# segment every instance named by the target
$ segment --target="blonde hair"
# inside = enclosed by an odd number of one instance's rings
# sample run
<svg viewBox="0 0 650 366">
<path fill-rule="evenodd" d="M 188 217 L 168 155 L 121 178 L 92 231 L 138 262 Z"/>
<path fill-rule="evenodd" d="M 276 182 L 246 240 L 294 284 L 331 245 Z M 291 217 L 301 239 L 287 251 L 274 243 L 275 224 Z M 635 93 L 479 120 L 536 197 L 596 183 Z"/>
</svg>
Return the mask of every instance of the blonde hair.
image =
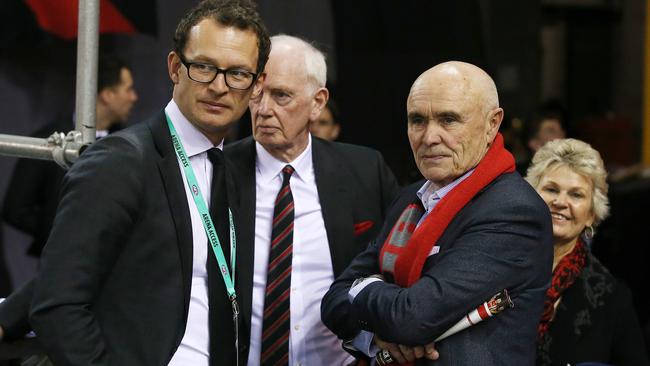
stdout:
<svg viewBox="0 0 650 366">
<path fill-rule="evenodd" d="M 588 144 L 580 140 L 568 138 L 570 139 L 559 139 L 548 142 L 534 155 L 531 165 L 527 171 L 526 180 L 535 188 L 537 188 L 544 174 L 553 168 L 564 166 L 568 167 L 573 171 L 591 180 L 593 188 L 592 201 L 592 211 L 595 217 L 593 226 L 596 226 L 609 215 L 609 203 L 607 195 L 608 191 L 608 184 L 606 180 L 607 175 L 602 158 L 599 153 Z"/>
</svg>

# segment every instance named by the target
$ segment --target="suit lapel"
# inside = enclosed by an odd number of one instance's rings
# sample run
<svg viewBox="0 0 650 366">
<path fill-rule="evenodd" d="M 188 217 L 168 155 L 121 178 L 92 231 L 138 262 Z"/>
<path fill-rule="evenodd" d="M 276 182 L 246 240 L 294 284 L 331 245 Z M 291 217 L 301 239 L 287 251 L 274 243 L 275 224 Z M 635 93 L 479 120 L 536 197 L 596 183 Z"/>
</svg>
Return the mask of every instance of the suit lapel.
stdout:
<svg viewBox="0 0 650 366">
<path fill-rule="evenodd" d="M 336 159 L 337 155 L 331 146 L 316 138 L 312 138 L 312 154 L 316 183 L 332 261 L 335 279 L 345 269 L 356 253 L 353 243 L 353 229 L 354 225 L 351 207 L 341 203 L 344 202 L 352 202 L 351 192 L 346 184 L 350 179 L 344 166 Z"/>
<path fill-rule="evenodd" d="M 176 232 L 177 240 L 181 262 L 181 269 L 183 280 L 184 312 L 186 317 L 188 310 L 191 286 L 193 246 L 190 214 L 185 192 L 183 181 L 176 155 L 173 149 L 169 132 L 166 122 L 165 116 L 162 111 L 158 116 L 152 119 L 148 122 L 155 144 L 161 156 L 158 165 L 169 205 Z"/>
<path fill-rule="evenodd" d="M 255 158 L 256 154 L 254 140 L 250 137 L 225 147 L 226 161 L 231 172 L 233 185 L 238 192 L 237 212 L 233 211 L 236 220 L 235 224 L 237 231 L 237 263 L 236 286 L 243 326 L 239 341 L 247 344 L 250 338 L 250 324 L 252 313 L 252 295 L 254 263 L 256 196 L 256 187 L 255 183 L 256 171 Z"/>
</svg>

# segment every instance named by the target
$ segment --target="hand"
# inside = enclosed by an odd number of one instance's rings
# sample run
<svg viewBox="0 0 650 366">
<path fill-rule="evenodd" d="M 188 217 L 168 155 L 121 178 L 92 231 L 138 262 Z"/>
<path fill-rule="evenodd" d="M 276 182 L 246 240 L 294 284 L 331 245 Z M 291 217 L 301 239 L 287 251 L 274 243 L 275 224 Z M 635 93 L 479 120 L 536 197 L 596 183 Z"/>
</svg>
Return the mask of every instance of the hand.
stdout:
<svg viewBox="0 0 650 366">
<path fill-rule="evenodd" d="M 395 344 L 383 341 L 375 335 L 373 339 L 374 342 L 379 348 L 388 350 L 395 361 L 400 364 L 408 362 L 412 362 L 417 359 L 425 357 L 430 360 L 436 360 L 440 357 L 433 342 L 423 346 L 414 346 L 414 347 Z"/>
<path fill-rule="evenodd" d="M 437 360 L 439 357 L 439 353 L 435 347 L 435 344 L 436 343 L 432 342 L 424 346 L 424 357 L 430 360 Z"/>
</svg>

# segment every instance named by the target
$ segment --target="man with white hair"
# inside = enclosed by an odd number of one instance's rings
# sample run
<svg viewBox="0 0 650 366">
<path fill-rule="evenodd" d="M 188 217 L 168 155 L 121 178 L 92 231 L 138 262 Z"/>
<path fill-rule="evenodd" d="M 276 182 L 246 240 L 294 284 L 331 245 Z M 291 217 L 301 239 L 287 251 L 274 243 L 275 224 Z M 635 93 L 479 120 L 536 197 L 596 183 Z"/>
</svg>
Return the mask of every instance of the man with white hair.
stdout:
<svg viewBox="0 0 650 366">
<path fill-rule="evenodd" d="M 427 70 L 413 83 L 407 101 L 407 133 L 417 167 L 426 179 L 404 188 L 387 213 L 386 224 L 374 243 L 358 256 L 335 282 L 323 299 L 323 322 L 343 339 L 352 339 L 356 349 L 373 356 L 370 340 L 382 350 L 378 357 L 386 363 L 414 362 L 418 365 L 534 365 L 538 323 L 551 274 L 553 248 L 550 215 L 546 206 L 534 190 L 514 170 L 514 158 L 503 146 L 503 139 L 498 131 L 504 112 L 499 106 L 496 87 L 489 75 L 476 66 L 461 62 L 446 62 Z M 434 344 L 437 352 L 430 346 L 435 340 L 467 314 L 504 289 L 508 291 L 515 306 Z"/>
<path fill-rule="evenodd" d="M 250 346 L 248 365 L 342 365 L 354 361 L 341 347 L 337 337 L 324 326 L 320 319 L 320 301 L 335 278 L 378 232 L 384 219 L 386 209 L 397 192 L 396 180 L 378 152 L 364 147 L 326 141 L 310 136 L 309 124 L 318 118 L 328 99 L 325 58 L 320 51 L 299 38 L 283 35 L 271 37 L 272 49 L 265 71 L 266 77 L 259 94 L 250 100 L 253 136 L 225 147 L 225 156 L 238 170 L 233 172 L 239 190 L 241 222 L 238 240 L 238 283 L 242 317 L 245 325 L 240 336 L 240 348 Z"/>
</svg>

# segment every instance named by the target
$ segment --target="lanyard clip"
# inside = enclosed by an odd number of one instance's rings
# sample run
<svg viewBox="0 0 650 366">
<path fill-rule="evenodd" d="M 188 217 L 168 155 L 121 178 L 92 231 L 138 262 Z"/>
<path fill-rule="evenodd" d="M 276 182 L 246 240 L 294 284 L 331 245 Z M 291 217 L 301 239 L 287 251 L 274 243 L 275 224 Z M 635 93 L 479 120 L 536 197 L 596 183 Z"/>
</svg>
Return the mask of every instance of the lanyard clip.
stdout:
<svg viewBox="0 0 650 366">
<path fill-rule="evenodd" d="M 237 300 L 235 295 L 231 295 L 230 298 L 232 307 L 233 317 L 236 318 L 239 314 L 239 308 Z"/>
</svg>

